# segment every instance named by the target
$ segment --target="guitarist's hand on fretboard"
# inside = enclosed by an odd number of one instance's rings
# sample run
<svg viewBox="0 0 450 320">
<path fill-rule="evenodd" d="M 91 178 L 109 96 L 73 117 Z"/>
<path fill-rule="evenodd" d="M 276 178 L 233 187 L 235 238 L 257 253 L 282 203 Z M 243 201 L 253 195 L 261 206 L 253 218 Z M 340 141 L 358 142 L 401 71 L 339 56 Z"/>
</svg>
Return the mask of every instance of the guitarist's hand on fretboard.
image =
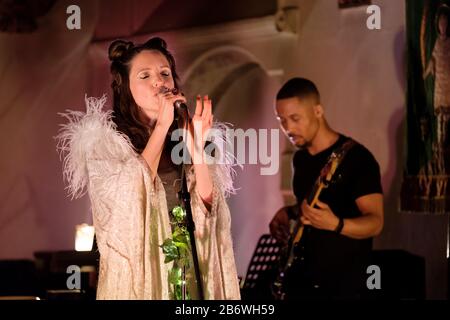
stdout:
<svg viewBox="0 0 450 320">
<path fill-rule="evenodd" d="M 301 218 L 301 222 L 305 225 L 310 225 L 318 229 L 334 231 L 339 223 L 339 219 L 333 212 L 327 204 L 317 200 L 314 207 L 309 206 L 306 201 L 303 201 L 301 208 L 302 214 Z"/>
</svg>

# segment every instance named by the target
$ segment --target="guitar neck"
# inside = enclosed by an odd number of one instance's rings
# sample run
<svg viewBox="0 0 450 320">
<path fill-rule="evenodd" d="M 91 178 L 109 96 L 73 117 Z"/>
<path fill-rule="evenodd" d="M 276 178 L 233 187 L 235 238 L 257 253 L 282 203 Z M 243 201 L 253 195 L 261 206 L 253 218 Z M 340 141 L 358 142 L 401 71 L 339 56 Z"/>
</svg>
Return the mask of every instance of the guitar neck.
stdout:
<svg viewBox="0 0 450 320">
<path fill-rule="evenodd" d="M 312 207 L 315 205 L 321 193 L 323 188 L 323 184 L 319 182 L 316 182 L 313 188 L 309 194 L 306 200 L 308 205 Z"/>
</svg>

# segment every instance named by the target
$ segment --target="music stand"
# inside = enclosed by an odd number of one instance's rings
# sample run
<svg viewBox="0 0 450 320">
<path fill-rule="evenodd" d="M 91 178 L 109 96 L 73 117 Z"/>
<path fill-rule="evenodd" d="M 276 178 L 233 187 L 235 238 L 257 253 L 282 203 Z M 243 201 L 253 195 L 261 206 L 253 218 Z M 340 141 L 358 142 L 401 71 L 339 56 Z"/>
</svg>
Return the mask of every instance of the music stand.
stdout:
<svg viewBox="0 0 450 320">
<path fill-rule="evenodd" d="M 267 299 L 274 299 L 271 292 L 271 287 L 272 283 L 275 279 L 281 247 L 279 243 L 269 234 L 264 234 L 260 237 L 247 270 L 246 276 L 243 284 L 241 287 L 241 292 L 242 300 Z"/>
</svg>

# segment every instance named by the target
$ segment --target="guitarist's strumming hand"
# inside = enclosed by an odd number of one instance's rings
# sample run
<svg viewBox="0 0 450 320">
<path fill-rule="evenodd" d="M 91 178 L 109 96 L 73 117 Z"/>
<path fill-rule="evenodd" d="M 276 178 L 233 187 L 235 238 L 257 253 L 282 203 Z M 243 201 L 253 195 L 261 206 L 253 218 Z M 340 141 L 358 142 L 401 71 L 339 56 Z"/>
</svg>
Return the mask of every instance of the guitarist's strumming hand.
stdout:
<svg viewBox="0 0 450 320">
<path fill-rule="evenodd" d="M 339 223 L 339 218 L 335 215 L 327 204 L 317 200 L 316 205 L 319 208 L 313 208 L 307 204 L 306 200 L 302 201 L 301 209 L 302 215 L 300 219 L 304 225 L 310 225 L 318 229 L 334 231 Z"/>
</svg>

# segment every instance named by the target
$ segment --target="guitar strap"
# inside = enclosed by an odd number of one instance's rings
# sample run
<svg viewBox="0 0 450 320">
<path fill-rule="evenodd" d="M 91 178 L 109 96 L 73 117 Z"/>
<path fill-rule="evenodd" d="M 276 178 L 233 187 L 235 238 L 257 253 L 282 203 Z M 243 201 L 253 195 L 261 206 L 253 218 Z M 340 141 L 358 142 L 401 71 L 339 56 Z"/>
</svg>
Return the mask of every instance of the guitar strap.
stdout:
<svg viewBox="0 0 450 320">
<path fill-rule="evenodd" d="M 338 166 L 341 164 L 348 152 L 356 143 L 352 138 L 347 138 L 347 140 L 341 145 L 335 148 L 329 157 L 324 167 L 330 162 L 334 154 L 339 156 L 341 160 L 339 161 Z"/>
<path fill-rule="evenodd" d="M 335 148 L 330 155 L 327 160 L 320 172 L 328 165 L 334 155 L 339 155 L 341 159 L 339 163 L 339 165 L 341 164 L 349 150 L 357 143 L 351 138 L 347 138 L 345 142 Z M 290 206 L 287 209 L 288 216 L 290 220 L 296 220 L 298 217 L 300 205 L 299 203 L 294 204 L 296 205 Z"/>
<path fill-rule="evenodd" d="M 339 163 L 339 165 L 341 164 L 349 150 L 354 146 L 356 145 L 356 142 L 351 138 L 347 138 L 347 139 L 342 145 L 335 148 L 330 156 L 327 161 L 327 165 L 331 159 L 334 153 L 339 155 L 341 159 Z"/>
</svg>

